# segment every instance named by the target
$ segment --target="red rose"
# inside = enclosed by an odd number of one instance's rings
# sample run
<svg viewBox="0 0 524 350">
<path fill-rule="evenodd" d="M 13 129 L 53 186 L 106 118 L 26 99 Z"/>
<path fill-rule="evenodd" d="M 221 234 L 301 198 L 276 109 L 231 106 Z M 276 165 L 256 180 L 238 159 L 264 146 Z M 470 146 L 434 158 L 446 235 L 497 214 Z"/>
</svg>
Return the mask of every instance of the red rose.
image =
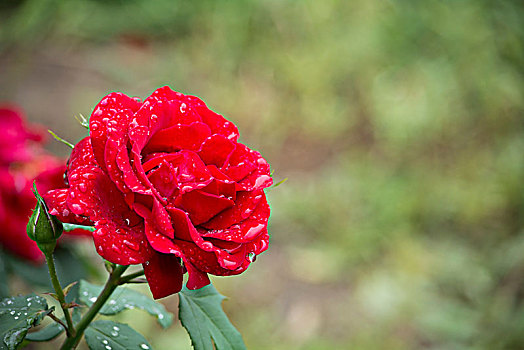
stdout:
<svg viewBox="0 0 524 350">
<path fill-rule="evenodd" d="M 222 276 L 239 274 L 245 270 L 257 255 L 268 248 L 267 224 L 270 212 L 263 189 L 272 184 L 268 164 L 260 154 L 237 142 L 238 132 L 236 126 L 211 110 L 199 98 L 172 91 L 168 86 L 157 90 L 142 103 L 121 93 L 110 93 L 96 106 L 90 118 L 90 135 L 76 145 L 70 157 L 67 173 L 70 188 L 51 191 L 44 197 L 54 214 L 64 221 L 90 220 L 95 224 L 94 241 L 98 253 L 108 261 L 125 265 L 142 263 L 154 298 L 160 298 L 177 292 L 181 289 L 183 273 L 187 270 L 189 277 L 187 285 L 191 289 L 197 289 L 209 284 L 208 273 Z"/>
<path fill-rule="evenodd" d="M 44 257 L 35 243 L 26 235 L 26 228 L 27 222 L 36 204 L 36 199 L 32 192 L 33 179 L 38 175 L 36 179 L 38 191 L 44 192 L 63 184 L 63 177 L 64 167 L 59 160 L 46 154 L 41 145 L 38 141 L 42 141 L 42 136 L 39 132 L 28 129 L 25 124 L 21 112 L 12 107 L 0 107 L 0 127 L 2 131 L 2 137 L 0 137 L 0 228 L 0 246 L 24 259 L 36 262 L 42 262 Z"/>
</svg>

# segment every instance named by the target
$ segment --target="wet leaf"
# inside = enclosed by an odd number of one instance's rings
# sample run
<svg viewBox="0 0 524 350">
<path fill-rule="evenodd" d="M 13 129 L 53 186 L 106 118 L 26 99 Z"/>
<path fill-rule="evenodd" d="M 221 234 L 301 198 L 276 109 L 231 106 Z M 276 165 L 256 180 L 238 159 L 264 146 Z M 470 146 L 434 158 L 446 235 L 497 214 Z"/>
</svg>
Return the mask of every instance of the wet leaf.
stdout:
<svg viewBox="0 0 524 350">
<path fill-rule="evenodd" d="M 167 328 L 172 323 L 173 315 L 166 310 L 164 306 L 145 295 L 130 289 L 123 287 L 118 287 L 113 293 L 101 310 L 100 313 L 106 315 L 113 315 L 128 309 L 132 309 L 136 308 L 141 309 L 156 317 L 159 323 L 163 328 Z M 91 284 L 84 280 L 81 280 L 79 286 L 79 301 L 90 307 L 95 302 L 103 287 Z"/>
<path fill-rule="evenodd" d="M 60 335 L 64 331 L 64 327 L 58 323 L 54 322 L 41 329 L 35 332 L 28 333 L 25 338 L 26 340 L 38 342 L 42 342 L 50 340 L 55 338 Z M 75 309 L 72 315 L 73 323 L 75 324 L 79 322 L 81 318 L 80 310 Z M 66 322 L 64 318 L 60 318 L 64 323 Z"/>
<path fill-rule="evenodd" d="M 88 345 L 91 350 L 115 350 L 140 349 L 144 350 L 151 349 L 151 346 L 144 337 L 126 324 L 105 320 L 99 320 L 92 323 L 85 331 L 85 338 Z"/>
<path fill-rule="evenodd" d="M 0 303 L 0 349 L 16 349 L 19 344 L 23 341 L 29 329 L 34 326 L 38 325 L 41 321 L 48 313 L 52 312 L 54 308 L 49 308 L 45 299 L 33 293 L 28 295 L 8 298 L 3 299 Z"/>
<path fill-rule="evenodd" d="M 244 349 L 246 348 L 241 335 L 235 327 L 230 322 L 227 316 L 222 309 L 221 304 L 225 297 L 216 290 L 212 284 L 197 290 L 190 290 L 184 287 L 179 294 L 179 317 L 182 324 L 188 332 L 192 341 L 193 347 L 197 350 L 208 350 Z"/>
</svg>

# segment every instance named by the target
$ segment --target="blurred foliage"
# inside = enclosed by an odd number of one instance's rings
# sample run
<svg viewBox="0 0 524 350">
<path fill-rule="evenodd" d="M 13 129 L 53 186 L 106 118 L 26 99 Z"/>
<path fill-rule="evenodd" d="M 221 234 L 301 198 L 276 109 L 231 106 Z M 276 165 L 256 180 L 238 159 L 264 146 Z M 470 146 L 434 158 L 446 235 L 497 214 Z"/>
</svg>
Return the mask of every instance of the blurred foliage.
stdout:
<svg viewBox="0 0 524 350">
<path fill-rule="evenodd" d="M 289 176 L 289 181 L 269 193 L 273 212 L 271 224 L 272 246 L 242 277 L 214 280 L 219 290 L 230 298 L 224 306 L 250 349 L 348 349 L 516 349 L 524 347 L 524 24 L 524 3 L 518 1 L 461 0 L 393 1 L 367 0 L 345 1 L 210 1 L 189 2 L 164 0 L 62 1 L 6 1 L 0 14 L 0 99 L 19 102 L 33 120 L 43 122 L 73 141 L 84 134 L 71 115 L 86 114 L 106 92 L 117 90 L 144 97 L 161 84 L 203 97 L 210 106 L 239 125 L 244 142 L 262 151 L 274 168 L 276 181 Z M 135 326 L 159 349 L 182 341 L 187 348 L 190 342 L 176 326 L 166 333 L 147 322 Z M 66 156 L 67 149 L 55 145 L 55 150 Z"/>
</svg>

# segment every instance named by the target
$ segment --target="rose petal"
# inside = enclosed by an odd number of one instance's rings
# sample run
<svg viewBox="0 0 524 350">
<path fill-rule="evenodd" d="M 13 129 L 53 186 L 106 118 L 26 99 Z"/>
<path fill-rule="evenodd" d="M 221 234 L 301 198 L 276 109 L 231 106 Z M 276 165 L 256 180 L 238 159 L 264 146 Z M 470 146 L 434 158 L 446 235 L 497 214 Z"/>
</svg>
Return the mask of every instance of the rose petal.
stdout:
<svg viewBox="0 0 524 350">
<path fill-rule="evenodd" d="M 96 166 L 97 164 L 94 157 L 90 137 L 86 137 L 78 142 L 73 149 L 71 153 L 70 157 L 68 161 L 68 171 L 76 168 L 82 166 Z"/>
<path fill-rule="evenodd" d="M 159 164 L 156 168 L 152 169 L 147 175 L 149 179 L 152 184 L 158 191 L 163 197 L 170 198 L 177 193 L 178 187 L 178 182 L 176 178 L 176 171 L 170 163 L 164 162 Z"/>
<path fill-rule="evenodd" d="M 202 102 L 203 105 L 197 106 L 196 105 L 195 109 L 201 117 L 203 122 L 209 126 L 213 134 L 218 134 L 223 136 L 230 140 L 236 142 L 239 135 L 237 127 L 232 123 L 227 120 L 222 116 L 212 111 Z"/>
<path fill-rule="evenodd" d="M 180 258 L 170 254 L 155 253 L 143 264 L 144 272 L 154 299 L 162 298 L 178 292 L 181 290 L 183 281 L 183 270 L 180 262 Z"/>
<path fill-rule="evenodd" d="M 227 198 L 204 192 L 200 190 L 196 190 L 183 194 L 177 198 L 176 205 L 188 212 L 191 221 L 194 225 L 198 225 L 209 220 L 222 211 L 233 206 L 234 205 L 234 201 Z"/>
<path fill-rule="evenodd" d="M 131 227 L 122 224 L 122 223 L 109 220 L 101 220 L 95 223 L 96 230 L 93 234 L 94 243 L 98 254 L 108 261 L 118 264 L 127 265 L 143 263 L 151 258 L 153 252 L 145 239 L 143 224 Z"/>
<path fill-rule="evenodd" d="M 213 178 L 205 165 L 198 156 L 197 154 L 191 151 L 181 151 L 178 153 L 180 157 L 169 160 L 170 164 L 175 168 L 177 175 L 177 180 L 179 184 L 180 193 L 182 194 L 191 191 L 203 188 L 210 184 L 212 182 Z"/>
<path fill-rule="evenodd" d="M 185 262 L 185 266 L 188 272 L 188 280 L 186 285 L 188 289 L 193 290 L 199 289 L 205 287 L 211 283 L 207 274 L 207 273 L 203 272 L 199 270 L 192 264 L 188 262 Z"/>
<path fill-rule="evenodd" d="M 55 190 L 52 190 L 46 193 L 42 196 L 48 207 L 51 214 L 56 216 L 61 222 L 89 226 L 94 225 L 92 221 L 85 217 L 74 214 L 68 206 L 66 201 L 68 194 L 68 189 L 59 189 Z"/>
<path fill-rule="evenodd" d="M 228 164 L 221 169 L 224 174 L 238 183 L 238 191 L 251 191 L 266 188 L 272 184 L 272 179 L 270 176 L 270 169 L 268 163 L 258 152 L 251 150 L 246 146 L 238 143 L 234 151 L 230 156 Z"/>
<path fill-rule="evenodd" d="M 212 135 L 204 141 L 198 154 L 202 160 L 207 166 L 211 164 L 215 165 L 219 168 L 223 167 L 226 162 L 229 158 L 235 148 L 235 144 L 231 141 L 225 137 L 221 135 Z"/>
<path fill-rule="evenodd" d="M 145 147 L 144 152 L 147 153 L 160 151 L 167 152 L 172 152 L 182 150 L 191 150 L 195 151 L 200 149 L 202 142 L 212 134 L 209 128 L 206 124 L 200 122 L 196 122 L 188 125 L 183 125 L 179 124 L 156 132 L 150 139 Z"/>
<path fill-rule="evenodd" d="M 154 220 L 155 226 L 159 232 L 168 237 L 172 239 L 174 238 L 174 230 L 172 225 L 170 216 L 164 207 L 160 203 L 156 198 L 153 203 L 152 220 Z"/>
<path fill-rule="evenodd" d="M 105 153 L 106 143 L 109 131 L 117 130 L 126 133 L 131 118 L 136 111 L 140 108 L 141 104 L 134 99 L 124 94 L 117 92 L 113 92 L 108 95 L 98 103 L 90 117 L 90 135 L 93 147 L 94 155 L 97 162 L 102 169 L 106 170 Z"/>
<path fill-rule="evenodd" d="M 251 216 L 251 215 L 255 210 L 260 202 L 265 202 L 265 193 L 261 190 L 258 191 L 248 192 L 238 192 L 234 207 L 225 210 L 206 223 L 200 225 L 210 230 L 225 229 L 229 228 L 233 225 L 241 222 Z"/>
</svg>

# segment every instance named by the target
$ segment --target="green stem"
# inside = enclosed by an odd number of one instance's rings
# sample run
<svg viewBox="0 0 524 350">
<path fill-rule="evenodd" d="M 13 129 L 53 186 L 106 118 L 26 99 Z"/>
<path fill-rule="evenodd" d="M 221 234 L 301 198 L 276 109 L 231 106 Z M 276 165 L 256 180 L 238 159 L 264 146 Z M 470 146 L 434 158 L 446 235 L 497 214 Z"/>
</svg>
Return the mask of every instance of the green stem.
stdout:
<svg viewBox="0 0 524 350">
<path fill-rule="evenodd" d="M 121 285 L 129 282 L 134 279 L 143 275 L 144 275 L 144 271 L 143 269 L 139 271 L 134 273 L 131 273 L 125 276 L 122 276 L 119 281 L 119 285 Z"/>
<path fill-rule="evenodd" d="M 73 337 L 68 337 L 62 345 L 61 350 L 75 349 L 82 337 L 85 330 L 96 316 L 116 288 L 118 287 L 121 276 L 129 266 L 118 265 L 110 275 L 102 291 L 96 300 L 82 318 L 77 325 L 76 333 Z"/>
<path fill-rule="evenodd" d="M 56 269 L 52 252 L 44 252 L 44 254 L 49 271 L 50 277 L 59 302 L 65 318 L 67 323 L 66 332 L 67 336 L 70 337 L 75 335 L 75 331 L 72 319 L 69 310 L 66 306 L 65 296 L 57 276 Z"/>
</svg>

